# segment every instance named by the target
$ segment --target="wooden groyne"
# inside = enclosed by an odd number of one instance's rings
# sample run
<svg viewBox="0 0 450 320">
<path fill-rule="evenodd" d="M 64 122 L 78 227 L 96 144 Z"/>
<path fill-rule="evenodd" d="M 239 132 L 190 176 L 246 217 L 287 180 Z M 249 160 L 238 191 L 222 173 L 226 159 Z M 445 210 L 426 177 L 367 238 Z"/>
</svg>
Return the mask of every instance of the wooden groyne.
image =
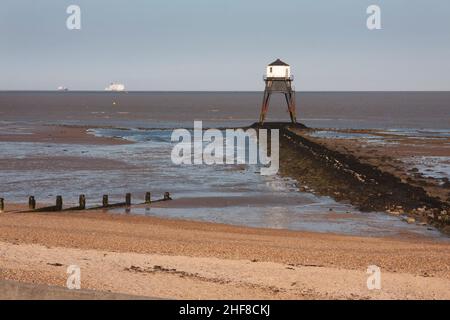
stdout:
<svg viewBox="0 0 450 320">
<path fill-rule="evenodd" d="M 146 192 L 144 202 L 132 203 L 132 197 L 131 193 L 125 193 L 125 201 L 123 202 L 110 203 L 109 199 L 109 195 L 105 194 L 102 198 L 102 205 L 95 205 L 88 207 L 86 204 L 86 195 L 83 194 L 79 195 L 79 202 L 78 206 L 65 208 L 64 207 L 63 197 L 60 195 L 56 196 L 55 205 L 37 208 L 35 196 L 29 196 L 28 201 L 28 209 L 18 212 L 57 212 L 78 211 L 87 210 L 110 209 L 124 207 L 130 207 L 133 205 L 149 205 L 153 203 L 172 200 L 171 196 L 169 192 L 165 192 L 163 198 L 152 200 L 151 196 L 151 192 Z M 0 198 L 0 213 L 4 211 L 5 206 L 5 202 L 4 198 Z"/>
</svg>

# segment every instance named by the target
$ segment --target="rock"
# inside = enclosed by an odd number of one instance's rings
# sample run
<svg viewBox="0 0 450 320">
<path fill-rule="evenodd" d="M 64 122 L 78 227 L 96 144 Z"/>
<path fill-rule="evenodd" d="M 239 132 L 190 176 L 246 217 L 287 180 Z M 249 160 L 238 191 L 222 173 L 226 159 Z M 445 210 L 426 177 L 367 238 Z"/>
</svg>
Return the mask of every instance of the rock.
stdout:
<svg viewBox="0 0 450 320">
<path fill-rule="evenodd" d="M 409 217 L 406 219 L 407 223 L 411 224 L 415 223 L 416 220 L 414 218 L 410 217 Z"/>
<path fill-rule="evenodd" d="M 427 226 L 427 223 L 423 222 L 419 223 L 420 226 Z"/>
<path fill-rule="evenodd" d="M 399 215 L 401 214 L 400 211 L 392 209 L 389 209 L 385 211 L 388 213 L 394 215 Z"/>
</svg>

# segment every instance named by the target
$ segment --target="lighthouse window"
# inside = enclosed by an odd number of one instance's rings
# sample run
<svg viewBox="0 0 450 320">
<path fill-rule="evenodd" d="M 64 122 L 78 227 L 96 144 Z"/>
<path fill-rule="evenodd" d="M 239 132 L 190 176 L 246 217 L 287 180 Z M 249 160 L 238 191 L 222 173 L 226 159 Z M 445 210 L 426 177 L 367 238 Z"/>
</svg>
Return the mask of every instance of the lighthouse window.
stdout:
<svg viewBox="0 0 450 320">
<path fill-rule="evenodd" d="M 272 73 L 272 67 L 270 67 L 270 73 Z"/>
</svg>

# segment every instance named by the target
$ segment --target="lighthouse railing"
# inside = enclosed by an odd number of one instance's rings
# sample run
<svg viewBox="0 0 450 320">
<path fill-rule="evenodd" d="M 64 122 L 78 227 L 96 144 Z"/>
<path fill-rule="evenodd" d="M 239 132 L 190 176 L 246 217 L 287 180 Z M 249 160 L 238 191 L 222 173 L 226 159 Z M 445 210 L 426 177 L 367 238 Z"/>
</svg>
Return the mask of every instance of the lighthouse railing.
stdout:
<svg viewBox="0 0 450 320">
<path fill-rule="evenodd" d="M 285 80 L 294 81 L 294 75 L 291 75 L 287 77 L 270 77 L 266 75 L 263 75 L 263 79 L 264 81 L 276 79 L 281 80 Z"/>
</svg>

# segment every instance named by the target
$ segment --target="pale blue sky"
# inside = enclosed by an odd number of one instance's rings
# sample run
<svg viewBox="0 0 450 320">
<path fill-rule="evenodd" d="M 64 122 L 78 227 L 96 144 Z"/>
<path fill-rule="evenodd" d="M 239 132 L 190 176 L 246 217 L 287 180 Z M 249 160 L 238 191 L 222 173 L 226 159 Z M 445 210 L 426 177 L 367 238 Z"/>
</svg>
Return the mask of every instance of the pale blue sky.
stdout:
<svg viewBox="0 0 450 320">
<path fill-rule="evenodd" d="M 145 0 L 122 1 L 114 0 L 1 0 L 0 12 L 0 90 L 47 90 L 63 85 L 75 90 L 102 90 L 111 81 L 123 82 L 129 90 L 262 90 L 262 77 L 266 64 L 279 57 L 291 65 L 296 78 L 296 89 L 300 91 L 381 90 L 450 90 L 450 1 L 446 0 L 302 0 Z M 82 31 L 69 31 L 66 27 L 66 7 L 71 4 L 78 4 L 82 11 Z M 382 10 L 382 30 L 370 31 L 366 28 L 366 8 L 371 4 L 378 4 Z"/>
</svg>

